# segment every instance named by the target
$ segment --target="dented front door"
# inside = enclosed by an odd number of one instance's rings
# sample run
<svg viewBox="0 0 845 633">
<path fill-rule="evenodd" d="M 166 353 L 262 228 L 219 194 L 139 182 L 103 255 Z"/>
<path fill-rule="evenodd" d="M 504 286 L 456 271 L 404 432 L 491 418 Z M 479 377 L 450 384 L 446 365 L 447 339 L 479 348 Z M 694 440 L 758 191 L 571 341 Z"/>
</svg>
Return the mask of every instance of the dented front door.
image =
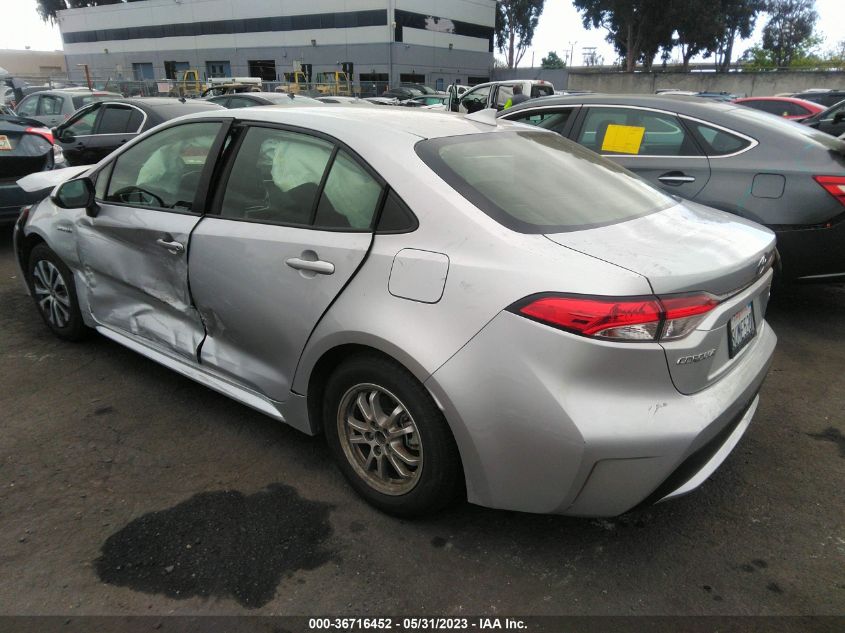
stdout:
<svg viewBox="0 0 845 633">
<path fill-rule="evenodd" d="M 204 209 L 209 173 L 226 131 L 220 121 L 189 122 L 166 128 L 145 138 L 117 156 L 113 163 L 102 168 L 97 176 L 97 208 L 94 213 L 82 215 L 77 226 L 77 243 L 92 316 L 99 324 L 132 336 L 163 351 L 195 360 L 198 347 L 204 336 L 203 323 L 192 302 L 188 280 L 188 250 L 190 235 L 202 217 L 198 210 Z"/>
<path fill-rule="evenodd" d="M 84 218 L 77 230 L 80 259 L 82 263 L 92 315 L 97 322 L 112 329 L 143 339 L 178 355 L 195 359 L 197 348 L 205 333 L 198 313 L 192 305 L 188 287 L 187 248 L 190 233 L 199 220 L 198 216 L 103 204 L 96 218 Z"/>
</svg>

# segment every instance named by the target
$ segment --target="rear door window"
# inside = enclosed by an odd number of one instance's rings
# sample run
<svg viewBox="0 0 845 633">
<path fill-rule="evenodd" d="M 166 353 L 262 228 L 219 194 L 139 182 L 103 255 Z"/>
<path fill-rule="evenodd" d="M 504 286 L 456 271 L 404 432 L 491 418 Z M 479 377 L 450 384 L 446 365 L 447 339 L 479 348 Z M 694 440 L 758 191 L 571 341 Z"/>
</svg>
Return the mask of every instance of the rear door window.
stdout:
<svg viewBox="0 0 845 633">
<path fill-rule="evenodd" d="M 108 105 L 104 107 L 97 131 L 98 134 L 125 134 L 129 132 L 136 132 L 138 127 L 137 122 L 134 128 L 132 128 L 132 115 L 137 111 L 132 108 L 118 106 Z"/>
<path fill-rule="evenodd" d="M 578 139 L 579 143 L 598 153 L 616 155 L 662 156 L 697 156 L 701 152 L 676 115 L 631 108 L 610 108 L 590 108 L 587 115 Z"/>
<path fill-rule="evenodd" d="M 220 213 L 223 217 L 269 223 L 302 225 L 311 225 L 320 185 L 334 149 L 333 144 L 321 139 L 303 134 L 270 128 L 251 127 L 247 131 L 236 157 L 227 183 Z"/>
<path fill-rule="evenodd" d="M 381 195 L 382 187 L 372 176 L 345 151 L 339 150 L 336 155 L 323 190 L 314 223 L 316 227 L 337 228 L 370 229 L 376 210 Z"/>
<path fill-rule="evenodd" d="M 41 95 L 39 100 L 38 109 L 38 116 L 53 116 L 62 114 L 63 99 L 62 97 L 51 95 Z"/>
<path fill-rule="evenodd" d="M 468 135 L 420 141 L 415 147 L 417 154 L 436 173 L 474 205 L 505 226 L 522 233 L 551 233 L 584 229 L 612 224 L 643 216 L 672 206 L 675 201 L 625 169 L 555 134 L 527 130 L 521 131 Z"/>
</svg>

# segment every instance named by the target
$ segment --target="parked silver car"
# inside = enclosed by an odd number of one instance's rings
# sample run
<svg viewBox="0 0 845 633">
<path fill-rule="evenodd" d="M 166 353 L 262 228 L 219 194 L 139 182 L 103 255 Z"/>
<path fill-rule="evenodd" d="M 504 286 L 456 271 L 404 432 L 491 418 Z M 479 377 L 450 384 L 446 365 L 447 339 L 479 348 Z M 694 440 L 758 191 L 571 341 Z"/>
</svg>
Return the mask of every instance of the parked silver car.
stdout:
<svg viewBox="0 0 845 633">
<path fill-rule="evenodd" d="M 120 149 L 92 168 L 71 168 L 50 197 L 21 215 L 14 234 L 17 258 L 46 325 L 61 338 L 80 339 L 90 328 L 182 374 L 309 434 L 323 433 L 341 470 L 359 494 L 384 511 L 406 515 L 431 512 L 464 492 L 470 502 L 497 508 L 578 515 L 617 515 L 636 505 L 684 494 L 701 484 L 736 446 L 752 419 L 777 338 L 764 319 L 772 273 L 774 235 L 750 221 L 667 196 L 620 167 L 548 131 L 410 109 L 268 107 L 200 113 L 166 123 Z M 51 177 L 40 173 L 21 184 L 40 188 Z"/>
<path fill-rule="evenodd" d="M 86 105 L 100 101 L 110 101 L 124 97 L 119 93 L 100 91 L 95 91 L 79 88 L 65 88 L 38 92 L 28 95 L 16 105 L 17 115 L 37 120 L 50 128 L 58 126 L 65 122 L 74 112 Z"/>
</svg>

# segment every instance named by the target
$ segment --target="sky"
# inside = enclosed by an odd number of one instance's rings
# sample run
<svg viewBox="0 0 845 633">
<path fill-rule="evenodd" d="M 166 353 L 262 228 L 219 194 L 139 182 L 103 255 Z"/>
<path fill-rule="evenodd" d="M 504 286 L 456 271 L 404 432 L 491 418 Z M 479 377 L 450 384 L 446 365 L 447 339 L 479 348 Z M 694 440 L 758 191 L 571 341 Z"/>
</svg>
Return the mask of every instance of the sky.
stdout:
<svg viewBox="0 0 845 633">
<path fill-rule="evenodd" d="M 615 54 L 611 46 L 605 42 L 606 31 L 602 30 L 584 30 L 581 19 L 570 0 L 546 0 L 545 8 L 535 35 L 533 48 L 527 52 L 520 66 L 530 66 L 533 52 L 535 66 L 550 50 L 555 50 L 561 58 L 567 59 L 570 51 L 574 52 L 575 65 L 581 65 L 584 47 L 596 46 L 598 54 L 603 56 L 605 64 L 615 61 Z M 63 48 L 58 27 L 42 21 L 37 13 L 35 0 L 0 0 L 4 20 L 3 39 L 0 46 L 13 49 L 53 50 Z M 845 0 L 816 0 L 816 9 L 820 16 L 816 26 L 817 32 L 825 38 L 824 50 L 833 48 L 837 42 L 845 39 Z M 738 58 L 744 50 L 760 39 L 760 34 L 765 20 L 758 19 L 756 32 L 751 39 L 741 43 L 736 49 Z"/>
</svg>

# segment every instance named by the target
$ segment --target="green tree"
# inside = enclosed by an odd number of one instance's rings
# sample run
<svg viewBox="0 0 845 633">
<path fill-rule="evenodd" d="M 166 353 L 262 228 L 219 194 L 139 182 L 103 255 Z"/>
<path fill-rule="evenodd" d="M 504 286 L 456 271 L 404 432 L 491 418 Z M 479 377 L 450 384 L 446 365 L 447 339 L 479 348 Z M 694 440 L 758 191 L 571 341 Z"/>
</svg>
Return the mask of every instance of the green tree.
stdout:
<svg viewBox="0 0 845 633">
<path fill-rule="evenodd" d="M 544 7 L 545 0 L 498 0 L 496 8 L 495 30 L 497 49 L 505 54 L 507 66 L 512 69 L 517 66 L 532 43 L 535 30 Z"/>
<path fill-rule="evenodd" d="M 541 67 L 545 69 L 558 69 L 565 68 L 566 64 L 564 60 L 557 55 L 556 51 L 550 51 L 546 57 L 542 58 L 541 63 Z"/>
<path fill-rule="evenodd" d="M 605 28 L 608 32 L 607 41 L 612 44 L 619 55 L 625 59 L 625 70 L 632 73 L 639 61 L 648 69 L 661 47 L 670 49 L 674 30 L 672 22 L 675 0 L 573 0 L 573 4 L 582 15 L 582 21 L 585 28 Z"/>
<path fill-rule="evenodd" d="M 815 8 L 815 0 L 766 0 L 765 11 L 769 14 L 769 18 L 763 30 L 762 47 L 769 54 L 776 67 L 788 67 L 796 60 L 807 56 L 818 41 L 813 39 L 814 26 L 818 18 Z"/>
<path fill-rule="evenodd" d="M 681 57 L 684 71 L 688 70 L 691 59 L 697 55 L 708 57 L 717 49 L 719 40 L 723 33 L 723 19 L 720 11 L 714 11 L 712 7 L 713 2 L 700 0 L 675 0 L 672 19 L 677 35 L 672 44 L 680 49 Z"/>
<path fill-rule="evenodd" d="M 36 0 L 37 4 L 36 7 L 39 14 L 45 21 L 49 20 L 55 23 L 57 16 L 57 12 L 64 9 L 97 6 L 118 4 L 124 2 L 134 0 Z"/>
<path fill-rule="evenodd" d="M 709 52 L 715 53 L 718 70 L 725 72 L 729 71 L 733 58 L 733 52 L 737 39 L 748 39 L 753 32 L 758 14 L 763 10 L 764 0 L 719 0 L 718 18 L 720 25 L 719 30 L 720 34 L 717 39 L 715 50 Z"/>
</svg>

